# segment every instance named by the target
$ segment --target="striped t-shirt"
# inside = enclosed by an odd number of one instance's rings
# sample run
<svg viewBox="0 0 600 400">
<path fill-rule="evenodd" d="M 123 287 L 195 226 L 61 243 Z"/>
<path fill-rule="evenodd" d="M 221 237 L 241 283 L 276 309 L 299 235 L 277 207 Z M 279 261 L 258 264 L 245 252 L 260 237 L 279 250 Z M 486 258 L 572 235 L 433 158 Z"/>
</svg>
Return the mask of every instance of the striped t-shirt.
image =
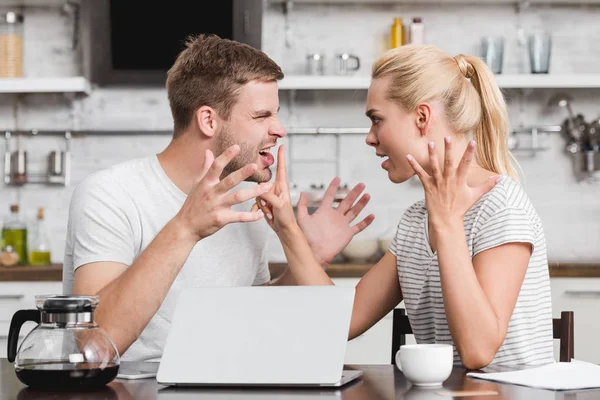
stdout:
<svg viewBox="0 0 600 400">
<path fill-rule="evenodd" d="M 479 200 L 464 216 L 464 228 L 471 258 L 482 251 L 511 242 L 526 242 L 532 244 L 533 250 L 522 286 L 510 320 L 506 337 L 491 364 L 523 364 L 536 365 L 554 362 L 553 345 L 551 293 L 545 241 L 542 223 L 530 201 L 520 185 L 509 177 L 505 177 Z M 428 235 L 428 218 L 425 202 L 421 200 L 413 205 L 404 213 L 390 247 L 390 251 L 396 256 L 398 275 L 408 317 L 417 343 L 453 343 L 448 326 L 443 302 L 437 254 L 431 250 Z M 455 346 L 454 351 L 454 362 L 459 365 L 461 361 Z"/>
</svg>

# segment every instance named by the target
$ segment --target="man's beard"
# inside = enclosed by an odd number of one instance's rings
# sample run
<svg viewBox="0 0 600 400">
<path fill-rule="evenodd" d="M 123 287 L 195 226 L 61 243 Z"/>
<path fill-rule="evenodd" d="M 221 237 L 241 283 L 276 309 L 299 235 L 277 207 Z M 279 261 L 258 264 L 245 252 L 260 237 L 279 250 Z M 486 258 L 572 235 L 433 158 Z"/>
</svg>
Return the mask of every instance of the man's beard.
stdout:
<svg viewBox="0 0 600 400">
<path fill-rule="evenodd" d="M 215 157 L 217 157 L 221 154 L 228 148 L 237 143 L 240 147 L 240 151 L 225 167 L 221 179 L 251 163 L 257 163 L 259 151 L 262 147 L 251 147 L 247 142 L 234 141 L 228 126 L 224 126 L 216 139 L 216 149 Z M 262 169 L 262 165 L 258 163 L 259 170 L 244 180 L 246 181 L 255 182 L 269 182 L 273 174 L 269 168 Z"/>
</svg>

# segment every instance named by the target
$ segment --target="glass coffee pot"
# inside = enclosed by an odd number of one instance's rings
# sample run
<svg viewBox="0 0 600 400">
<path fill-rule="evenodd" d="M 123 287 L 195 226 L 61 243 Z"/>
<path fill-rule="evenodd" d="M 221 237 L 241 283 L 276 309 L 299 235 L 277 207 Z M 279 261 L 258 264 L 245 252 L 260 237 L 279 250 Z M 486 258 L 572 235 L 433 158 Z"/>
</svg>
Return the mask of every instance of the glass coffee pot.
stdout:
<svg viewBox="0 0 600 400">
<path fill-rule="evenodd" d="M 82 296 L 40 295 L 35 297 L 37 310 L 20 310 L 15 313 L 11 322 L 8 339 L 8 360 L 14 363 L 16 374 L 20 381 L 31 388 L 56 391 L 69 390 L 83 391 L 100 389 L 117 377 L 120 364 L 120 357 L 115 345 L 103 329 L 94 322 L 94 312 L 99 302 L 99 296 Z M 22 326 L 27 320 L 39 323 L 23 340 L 17 351 L 19 333 Z"/>
</svg>

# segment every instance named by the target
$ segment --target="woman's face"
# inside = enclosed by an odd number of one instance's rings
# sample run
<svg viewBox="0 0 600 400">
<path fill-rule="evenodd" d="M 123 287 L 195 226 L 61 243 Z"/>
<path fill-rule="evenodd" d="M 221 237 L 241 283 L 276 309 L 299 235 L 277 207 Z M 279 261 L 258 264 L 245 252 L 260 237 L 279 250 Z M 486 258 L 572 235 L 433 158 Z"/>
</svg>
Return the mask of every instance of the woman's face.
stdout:
<svg viewBox="0 0 600 400">
<path fill-rule="evenodd" d="M 409 153 L 427 170 L 429 163 L 427 144 L 429 140 L 419 118 L 423 118 L 417 111 L 407 112 L 395 103 L 387 99 L 386 93 L 389 86 L 389 76 L 373 80 L 368 91 L 366 110 L 366 115 L 371 121 L 371 127 L 365 142 L 370 146 L 374 147 L 377 155 L 383 157 L 382 168 L 388 172 L 389 179 L 396 184 L 406 181 L 415 174 L 406 157 Z"/>
</svg>

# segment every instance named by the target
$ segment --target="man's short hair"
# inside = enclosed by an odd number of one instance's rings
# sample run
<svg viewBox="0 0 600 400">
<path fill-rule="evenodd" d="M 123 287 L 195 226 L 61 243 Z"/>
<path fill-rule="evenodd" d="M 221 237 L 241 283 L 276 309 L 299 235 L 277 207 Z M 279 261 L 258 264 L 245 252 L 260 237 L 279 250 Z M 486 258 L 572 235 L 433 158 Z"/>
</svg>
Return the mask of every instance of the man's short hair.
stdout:
<svg viewBox="0 0 600 400">
<path fill-rule="evenodd" d="M 195 111 L 202 106 L 208 106 L 214 108 L 222 118 L 228 119 L 232 108 L 236 103 L 239 90 L 246 83 L 255 80 L 269 82 L 283 79 L 284 75 L 279 65 L 262 51 L 246 44 L 212 35 L 202 35 L 191 36 L 187 39 L 184 50 L 179 54 L 174 64 L 168 71 L 166 84 L 169 102 L 174 122 L 174 136 L 177 137 L 192 121 Z"/>
</svg>

